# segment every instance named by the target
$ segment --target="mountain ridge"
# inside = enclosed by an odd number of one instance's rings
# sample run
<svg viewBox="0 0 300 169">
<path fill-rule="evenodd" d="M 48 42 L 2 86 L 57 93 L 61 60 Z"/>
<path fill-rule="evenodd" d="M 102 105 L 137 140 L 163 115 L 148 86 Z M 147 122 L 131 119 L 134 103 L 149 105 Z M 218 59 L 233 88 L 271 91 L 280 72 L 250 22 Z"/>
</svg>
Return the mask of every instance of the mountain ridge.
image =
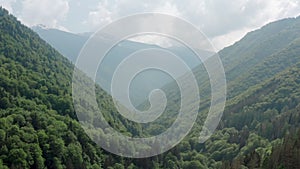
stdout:
<svg viewBox="0 0 300 169">
<path fill-rule="evenodd" d="M 226 61 L 225 68 L 230 79 L 229 87 L 231 92 L 224 116 L 218 128 L 209 140 L 203 144 L 199 144 L 199 132 L 208 107 L 204 106 L 191 133 L 179 144 L 169 151 L 160 155 L 144 159 L 131 159 L 116 156 L 100 148 L 89 138 L 76 120 L 71 93 L 71 82 L 74 65 L 60 54 L 37 35 L 18 21 L 5 10 L 1 8 L 0 13 L 0 136 L 0 168 L 131 168 L 235 168 L 299 168 L 298 157 L 300 150 L 299 144 L 300 111 L 299 107 L 300 93 L 300 83 L 299 79 L 300 65 L 300 53 L 299 26 L 300 20 L 285 20 L 281 26 L 279 20 L 273 29 L 270 23 L 269 28 L 275 31 L 264 37 L 265 33 L 258 30 L 253 38 L 258 43 L 243 41 L 247 46 L 233 46 L 220 56 Z M 127 121 L 114 108 L 110 96 L 98 86 L 96 87 L 97 99 L 109 124 L 119 132 L 132 137 L 146 136 L 164 131 L 164 123 L 172 122 L 171 116 L 160 125 L 140 125 Z M 202 91 L 209 87 L 203 74 L 198 80 Z M 172 106 L 170 112 L 179 105 L 177 100 L 170 100 Z M 271 40 L 281 49 L 269 49 Z M 247 63 L 247 58 L 255 57 L 256 61 Z M 280 40 L 284 35 L 289 36 L 278 44 L 275 40 Z M 201 74 L 202 68 L 196 68 L 195 73 Z M 244 49 L 250 50 L 242 56 Z M 238 60 L 230 65 L 230 60 Z M 119 143 L 112 140 L 112 145 Z M 246 62 L 248 67 L 242 67 Z M 261 42 L 261 38 L 268 39 Z M 209 99 L 209 94 L 204 95 Z M 249 83 L 243 84 L 250 79 Z M 267 51 L 263 50 L 264 46 Z"/>
</svg>

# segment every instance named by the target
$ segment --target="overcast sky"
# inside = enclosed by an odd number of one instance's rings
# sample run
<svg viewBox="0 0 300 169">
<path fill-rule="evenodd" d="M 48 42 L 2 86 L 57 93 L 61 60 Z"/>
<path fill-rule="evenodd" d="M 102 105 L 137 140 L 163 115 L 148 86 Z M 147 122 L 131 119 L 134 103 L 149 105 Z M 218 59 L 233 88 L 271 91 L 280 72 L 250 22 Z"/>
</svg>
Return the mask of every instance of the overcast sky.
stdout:
<svg viewBox="0 0 300 169">
<path fill-rule="evenodd" d="M 0 4 L 21 20 L 26 25 L 31 26 L 41 24 L 51 28 L 56 28 L 76 33 L 96 31 L 99 27 L 109 23 L 121 17 L 143 12 L 159 12 L 169 14 L 183 18 L 195 25 L 205 33 L 210 39 L 218 50 L 240 39 L 245 33 L 258 28 L 269 22 L 289 17 L 294 17 L 300 15 L 300 0 L 209 0 L 120 0 L 0 0 Z"/>
</svg>

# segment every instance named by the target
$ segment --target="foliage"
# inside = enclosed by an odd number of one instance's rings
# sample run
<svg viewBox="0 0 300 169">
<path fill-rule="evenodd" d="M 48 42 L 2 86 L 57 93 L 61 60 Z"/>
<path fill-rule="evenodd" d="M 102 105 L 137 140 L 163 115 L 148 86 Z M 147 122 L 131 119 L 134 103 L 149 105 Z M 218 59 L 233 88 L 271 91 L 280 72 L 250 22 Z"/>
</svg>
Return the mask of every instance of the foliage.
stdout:
<svg viewBox="0 0 300 169">
<path fill-rule="evenodd" d="M 120 157 L 104 151 L 91 141 L 79 124 L 73 106 L 71 92 L 71 84 L 73 65 L 47 44 L 28 28 L 24 26 L 5 10 L 1 8 L 0 13 L 0 168 L 126 168 L 274 168 L 278 167 L 285 168 L 299 167 L 300 109 L 300 51 L 299 18 L 280 21 L 268 25 L 259 30 L 250 33 L 238 43 L 220 52 L 229 80 L 229 97 L 224 116 L 218 129 L 206 143 L 199 143 L 198 138 L 209 104 L 208 84 L 204 75 L 198 81 L 204 94 L 204 104 L 201 108 L 196 124 L 189 135 L 180 144 L 164 154 L 145 159 L 132 159 Z M 96 90 L 98 103 L 103 110 L 105 118 L 113 128 L 127 135 L 135 137 L 153 135 L 165 130 L 174 120 L 175 116 L 173 112 L 178 112 L 179 102 L 173 84 L 166 86 L 171 98 L 166 114 L 155 123 L 144 125 L 139 125 L 122 118 L 113 106 L 111 97 L 97 86 Z M 203 68 L 197 68 L 194 73 L 198 73 Z"/>
</svg>

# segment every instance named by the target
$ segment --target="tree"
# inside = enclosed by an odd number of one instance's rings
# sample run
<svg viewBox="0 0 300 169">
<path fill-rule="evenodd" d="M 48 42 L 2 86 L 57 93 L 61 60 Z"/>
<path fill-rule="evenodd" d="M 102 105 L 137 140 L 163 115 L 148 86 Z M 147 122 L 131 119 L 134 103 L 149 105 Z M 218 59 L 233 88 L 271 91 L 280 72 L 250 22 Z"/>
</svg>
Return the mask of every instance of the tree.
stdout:
<svg viewBox="0 0 300 169">
<path fill-rule="evenodd" d="M 26 160 L 27 155 L 26 154 L 23 149 L 13 149 L 9 152 L 8 159 L 10 161 L 11 165 L 10 167 L 23 168 L 27 168 L 29 167 Z"/>
</svg>

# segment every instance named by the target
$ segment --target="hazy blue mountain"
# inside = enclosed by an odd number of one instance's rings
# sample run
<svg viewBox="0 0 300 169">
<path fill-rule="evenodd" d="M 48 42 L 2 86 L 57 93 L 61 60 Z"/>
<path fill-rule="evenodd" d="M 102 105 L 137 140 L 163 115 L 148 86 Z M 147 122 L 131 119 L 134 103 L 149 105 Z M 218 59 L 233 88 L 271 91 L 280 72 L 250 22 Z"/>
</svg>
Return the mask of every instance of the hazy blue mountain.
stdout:
<svg viewBox="0 0 300 169">
<path fill-rule="evenodd" d="M 42 25 L 40 25 L 32 27 L 33 30 L 38 33 L 41 38 L 43 39 L 53 47 L 64 56 L 74 63 L 75 63 L 77 57 L 82 47 L 88 39 L 88 33 L 87 35 L 83 34 L 75 34 L 58 30 L 56 29 L 50 29 L 46 28 Z"/>
<path fill-rule="evenodd" d="M 202 63 L 193 52 L 187 48 L 182 46 L 175 46 L 168 48 L 163 48 L 159 46 L 155 45 L 142 43 L 126 40 L 124 40 L 111 50 L 105 58 L 98 71 L 97 80 L 101 87 L 105 90 L 110 93 L 110 86 L 113 74 L 115 70 L 122 60 L 127 57 L 131 54 L 137 51 L 154 48 L 155 49 L 160 49 L 169 51 L 180 57 L 188 66 L 192 69 Z M 35 31 L 47 42 L 62 54 L 74 63 L 75 63 L 81 49 L 92 33 L 75 34 L 55 29 L 48 29 L 40 25 L 32 28 Z M 150 70 L 143 73 L 133 81 L 130 93 L 131 98 L 134 104 L 137 105 L 141 103 L 148 98 L 148 93 L 154 89 L 161 88 L 165 85 L 173 81 L 171 77 L 166 74 L 159 71 Z M 207 58 L 213 54 L 212 52 L 204 51 L 199 50 L 203 57 Z M 108 37 L 104 37 L 103 40 L 104 41 L 114 38 L 107 34 Z M 174 68 L 175 64 L 170 61 L 169 66 Z M 181 75 L 179 75 L 174 78 L 177 78 Z M 138 66 L 139 64 L 135 65 Z"/>
<path fill-rule="evenodd" d="M 78 122 L 74 108 L 72 94 L 72 74 L 74 66 L 70 61 L 62 56 L 35 33 L 22 24 L 5 10 L 0 7 L 0 158 L 0 168 L 98 168 L 167 168 L 210 168 L 214 169 L 267 168 L 300 168 L 299 158 L 300 152 L 300 37 L 300 18 L 286 19 L 269 24 L 260 29 L 249 33 L 243 39 L 219 53 L 224 65 L 228 81 L 228 100 L 223 118 L 217 131 L 204 143 L 199 143 L 199 133 L 209 105 L 209 83 L 202 64 L 194 68 L 203 101 L 196 123 L 188 136 L 168 152 L 150 158 L 134 159 L 119 157 L 104 150 L 91 141 Z M 125 135 L 133 137 L 155 135 L 164 131 L 165 127 L 174 122 L 174 113 L 180 105 L 176 88 L 173 83 L 162 88 L 167 90 L 171 100 L 167 103 L 170 107 L 159 121 L 143 125 L 132 122 L 123 118 L 116 110 L 109 95 L 96 84 L 96 95 L 99 107 L 103 108 L 103 113 L 110 126 Z M 114 67 L 128 52 L 140 45 L 133 45 L 129 43 L 124 44 L 126 50 L 121 51 L 115 50 L 107 62 Z M 110 140 L 105 143 L 114 146 L 121 145 L 125 150 L 136 145 L 124 145 L 117 140 Z M 92 135 L 101 139 L 106 137 L 105 131 L 94 131 Z M 98 119 L 91 116 L 94 111 L 83 114 L 97 124 Z M 89 108 L 89 102 L 83 97 L 79 101 Z M 141 76 L 152 78 L 153 72 L 149 75 Z M 112 67 L 106 74 L 110 75 Z"/>
</svg>

